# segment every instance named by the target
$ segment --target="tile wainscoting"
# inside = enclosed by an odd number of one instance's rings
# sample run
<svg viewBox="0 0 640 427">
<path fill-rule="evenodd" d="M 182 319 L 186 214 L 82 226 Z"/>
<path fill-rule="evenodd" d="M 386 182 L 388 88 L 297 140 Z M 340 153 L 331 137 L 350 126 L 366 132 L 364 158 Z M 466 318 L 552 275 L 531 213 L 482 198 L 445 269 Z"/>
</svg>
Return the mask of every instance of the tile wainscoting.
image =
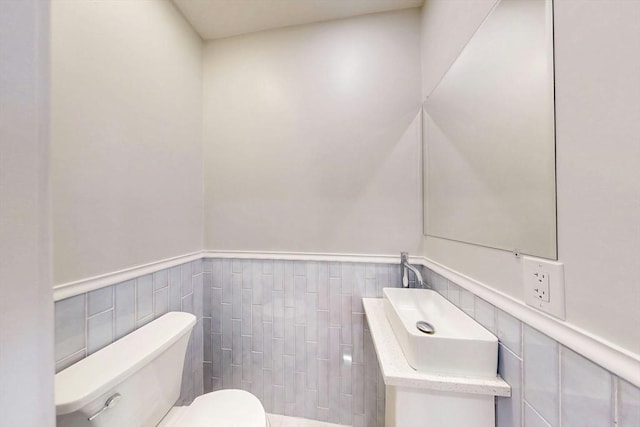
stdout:
<svg viewBox="0 0 640 427">
<path fill-rule="evenodd" d="M 55 341 L 56 371 L 61 370 L 168 311 L 184 311 L 194 313 L 199 319 L 190 340 L 183 378 L 181 400 L 185 405 L 204 392 L 225 388 L 243 388 L 259 396 L 268 412 L 363 427 L 384 426 L 384 387 L 361 303 L 361 297 L 381 297 L 382 288 L 399 284 L 400 268 L 395 264 L 203 258 L 55 302 Z M 543 426 L 548 427 L 597 426 L 640 427 L 640 389 L 634 386 L 461 287 L 425 267 L 423 271 L 428 284 L 499 337 L 499 373 L 512 386 L 512 398 L 497 398 L 497 427 Z"/>
<path fill-rule="evenodd" d="M 499 338 L 499 374 L 512 386 L 512 398 L 498 397 L 496 403 L 496 427 L 640 427 L 640 389 L 634 386 L 510 315 L 442 276 L 424 267 L 424 275 L 429 286 L 437 291 Z"/>
<path fill-rule="evenodd" d="M 169 311 L 184 311 L 196 315 L 197 323 L 191 336 L 185 361 L 180 401 L 186 405 L 203 392 L 203 325 L 202 318 L 203 296 L 203 261 L 199 259 L 170 268 L 164 269 L 113 285 L 55 302 L 55 352 L 57 372 L 80 360 Z"/>
<path fill-rule="evenodd" d="M 384 387 L 361 301 L 362 297 L 382 297 L 382 287 L 397 285 L 400 279 L 399 265 L 299 261 L 222 259 L 204 259 L 204 349 L 205 391 L 234 387 L 248 390 L 260 398 L 268 412 L 362 427 L 384 426 Z"/>
<path fill-rule="evenodd" d="M 361 302 L 362 297 L 382 297 L 382 288 L 399 284 L 399 265 L 337 262 L 320 262 L 205 258 L 147 274 L 119 283 L 57 301 L 55 307 L 56 372 L 61 370 L 169 311 L 184 311 L 196 314 L 198 321 L 190 341 L 184 370 L 181 403 L 187 404 L 204 392 L 227 388 L 241 388 L 250 391 L 260 398 L 268 412 L 363 427 L 384 427 L 384 386 Z M 410 283 L 415 284 L 415 277 L 410 273 Z"/>
</svg>

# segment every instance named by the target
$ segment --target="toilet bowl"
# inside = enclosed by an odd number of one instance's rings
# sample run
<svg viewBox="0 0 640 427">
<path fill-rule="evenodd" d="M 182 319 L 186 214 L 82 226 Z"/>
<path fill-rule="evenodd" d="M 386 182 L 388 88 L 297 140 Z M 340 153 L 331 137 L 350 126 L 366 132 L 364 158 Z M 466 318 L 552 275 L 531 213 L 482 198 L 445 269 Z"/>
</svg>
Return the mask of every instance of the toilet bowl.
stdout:
<svg viewBox="0 0 640 427">
<path fill-rule="evenodd" d="M 157 427 L 261 427 L 270 426 L 262 405 L 258 399 L 250 393 L 243 390 L 230 389 L 208 393 L 196 398 L 191 405 L 183 407 L 174 407 L 160 423 Z"/>
<path fill-rule="evenodd" d="M 170 312 L 60 372 L 55 376 L 56 427 L 253 427 L 269 427 L 264 408 L 258 399 L 249 392 L 234 389 L 211 392 L 198 397 L 188 406 L 174 406 L 180 395 L 183 367 L 190 334 L 197 321 L 193 314 Z"/>
</svg>

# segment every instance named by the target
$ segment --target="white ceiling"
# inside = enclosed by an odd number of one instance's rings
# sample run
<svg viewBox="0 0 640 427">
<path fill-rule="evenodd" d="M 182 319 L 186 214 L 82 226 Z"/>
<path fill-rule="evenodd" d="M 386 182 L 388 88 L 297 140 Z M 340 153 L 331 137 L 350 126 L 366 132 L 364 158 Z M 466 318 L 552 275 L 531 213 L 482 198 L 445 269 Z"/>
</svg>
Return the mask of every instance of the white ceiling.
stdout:
<svg viewBox="0 0 640 427">
<path fill-rule="evenodd" d="M 373 13 L 421 6 L 424 0 L 172 0 L 203 39 L 207 40 L 226 37 L 269 29 Z"/>
</svg>

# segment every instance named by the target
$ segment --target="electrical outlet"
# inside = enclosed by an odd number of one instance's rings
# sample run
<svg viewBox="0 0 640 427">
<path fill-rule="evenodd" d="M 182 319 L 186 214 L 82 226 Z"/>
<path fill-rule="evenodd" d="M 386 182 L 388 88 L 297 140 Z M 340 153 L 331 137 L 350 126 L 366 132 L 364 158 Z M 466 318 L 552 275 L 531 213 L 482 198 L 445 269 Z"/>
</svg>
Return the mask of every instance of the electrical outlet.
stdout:
<svg viewBox="0 0 640 427">
<path fill-rule="evenodd" d="M 533 273 L 534 279 L 533 288 L 536 298 L 545 302 L 550 302 L 549 287 L 549 273 L 542 271 L 537 271 Z"/>
<path fill-rule="evenodd" d="M 525 302 L 530 305 L 547 313 L 564 320 L 565 316 L 564 291 L 564 277 L 563 264 L 558 262 L 524 256 L 523 259 L 523 273 L 525 292 Z"/>
</svg>

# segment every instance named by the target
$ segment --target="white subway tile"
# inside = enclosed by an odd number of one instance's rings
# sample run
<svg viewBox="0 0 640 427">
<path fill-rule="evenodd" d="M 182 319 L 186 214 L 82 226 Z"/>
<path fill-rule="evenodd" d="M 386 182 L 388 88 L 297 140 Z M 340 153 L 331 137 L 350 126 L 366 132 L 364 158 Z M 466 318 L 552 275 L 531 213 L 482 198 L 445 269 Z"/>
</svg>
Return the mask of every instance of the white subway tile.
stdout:
<svg viewBox="0 0 640 427">
<path fill-rule="evenodd" d="M 132 280 L 115 285 L 115 339 L 119 339 L 134 330 L 136 321 L 135 316 L 135 280 Z"/>
<path fill-rule="evenodd" d="M 153 293 L 153 309 L 154 317 L 158 317 L 168 312 L 168 286 L 157 291 Z"/>
<path fill-rule="evenodd" d="M 273 269 L 274 285 L 273 289 L 282 291 L 284 288 L 284 261 L 275 260 L 273 264 Z"/>
<path fill-rule="evenodd" d="M 306 343 L 305 339 L 306 333 L 305 329 L 306 327 L 302 325 L 295 325 L 295 344 L 294 348 L 295 364 L 295 368 L 296 372 L 302 373 L 306 373 Z"/>
<path fill-rule="evenodd" d="M 315 293 L 307 293 L 306 296 L 305 308 L 306 312 L 306 317 L 305 321 L 306 325 L 306 334 L 307 332 L 306 341 L 317 341 L 318 337 L 317 328 L 317 319 L 318 295 Z"/>
<path fill-rule="evenodd" d="M 273 369 L 273 338 L 273 324 L 269 322 L 265 322 L 262 324 L 263 328 L 263 344 L 262 348 L 264 356 L 263 360 L 264 368 L 267 369 Z"/>
<path fill-rule="evenodd" d="M 354 264 L 350 263 L 342 263 L 341 286 L 341 293 L 351 295 L 353 291 L 354 284 L 355 278 L 355 269 Z"/>
<path fill-rule="evenodd" d="M 318 288 L 318 263 L 316 262 L 310 261 L 306 264 L 307 292 L 316 293 Z"/>
<path fill-rule="evenodd" d="M 619 427 L 635 427 L 640 426 L 640 388 L 636 387 L 629 383 L 623 380 L 619 380 L 618 401 Z"/>
<path fill-rule="evenodd" d="M 190 262 L 192 271 L 192 275 L 196 275 L 199 274 L 203 272 L 203 261 L 200 257 L 200 259 L 197 259 Z"/>
<path fill-rule="evenodd" d="M 341 345 L 340 364 L 340 393 L 345 394 L 352 395 L 352 356 L 353 350 L 351 345 Z"/>
<path fill-rule="evenodd" d="M 261 305 L 264 299 L 263 294 L 264 287 L 262 270 L 263 272 L 262 262 L 259 260 L 254 260 L 252 264 L 252 303 L 257 305 Z"/>
<path fill-rule="evenodd" d="M 329 278 L 337 278 L 341 277 L 341 264 L 337 262 L 330 262 L 329 265 Z"/>
<path fill-rule="evenodd" d="M 263 335 L 264 327 L 262 316 L 262 307 L 258 305 L 253 305 L 251 311 L 251 329 L 252 351 L 263 352 L 263 343 L 264 339 Z"/>
<path fill-rule="evenodd" d="M 248 382 L 252 382 L 252 361 L 251 340 L 251 336 L 242 336 L 241 339 L 242 344 L 241 355 L 241 363 L 242 381 Z"/>
<path fill-rule="evenodd" d="M 496 334 L 496 308 L 491 304 L 485 301 L 478 297 L 475 297 L 475 320 L 491 332 Z"/>
<path fill-rule="evenodd" d="M 306 393 L 305 384 L 306 382 L 304 373 L 298 373 L 298 371 L 295 375 L 295 405 L 294 414 L 298 417 L 303 417 L 305 412 L 305 391 Z"/>
<path fill-rule="evenodd" d="M 274 260 L 263 260 L 263 264 L 262 262 L 263 268 L 263 274 L 268 275 L 272 275 L 273 273 Z"/>
<path fill-rule="evenodd" d="M 296 324 L 306 324 L 306 277 L 302 276 L 296 276 L 294 279 L 294 303 L 296 320 Z"/>
<path fill-rule="evenodd" d="M 136 279 L 136 322 L 137 322 L 153 314 L 153 289 L 152 274 L 146 275 Z"/>
<path fill-rule="evenodd" d="M 232 309 L 231 304 L 226 304 L 222 303 L 221 306 L 221 321 L 222 343 L 222 347 L 229 350 L 232 348 L 233 332 L 233 328 Z M 212 327 L 216 324 L 212 321 Z"/>
<path fill-rule="evenodd" d="M 499 349 L 499 358 L 498 371 L 502 378 L 511 386 L 511 397 L 496 397 L 496 412 L 497 426 L 502 427 L 512 426 L 517 427 L 521 427 L 521 409 L 522 389 L 521 385 L 522 365 L 522 361 L 504 346 L 500 344 Z"/>
<path fill-rule="evenodd" d="M 231 292 L 232 318 L 235 319 L 241 319 L 242 313 L 242 274 L 233 274 L 232 277 Z M 223 289 L 223 302 L 224 300 L 224 287 Z"/>
<path fill-rule="evenodd" d="M 242 289 L 252 289 L 253 285 L 253 276 L 252 265 L 254 261 L 250 260 L 243 260 L 242 263 L 242 286 L 241 284 Z"/>
<path fill-rule="evenodd" d="M 169 310 L 172 311 L 181 311 L 181 299 L 182 293 L 181 289 L 180 272 L 180 266 L 177 266 L 169 269 Z"/>
<path fill-rule="evenodd" d="M 356 313 L 352 313 L 352 329 L 353 351 L 353 363 L 364 363 L 364 314 Z"/>
<path fill-rule="evenodd" d="M 475 317 L 475 298 L 474 294 L 464 289 L 461 289 L 460 294 L 460 306 L 461 310 L 471 317 Z"/>
<path fill-rule="evenodd" d="M 306 266 L 304 261 L 295 261 L 293 262 L 294 266 L 294 276 L 306 276 Z"/>
<path fill-rule="evenodd" d="M 223 260 L 219 259 L 214 259 L 212 262 L 212 286 L 218 288 L 222 288 L 223 274 Z"/>
<path fill-rule="evenodd" d="M 153 278 L 154 290 L 158 290 L 164 288 L 168 286 L 168 269 L 164 269 L 153 273 Z"/>
<path fill-rule="evenodd" d="M 340 291 L 341 285 L 340 278 L 333 277 L 329 279 L 329 326 L 340 326 L 341 308 L 341 298 L 342 296 Z"/>
<path fill-rule="evenodd" d="M 113 342 L 114 338 L 113 325 L 113 319 L 114 311 L 110 310 L 91 317 L 87 320 L 87 354 L 89 355 L 99 350 L 109 344 Z"/>
<path fill-rule="evenodd" d="M 272 291 L 273 299 L 273 330 L 274 338 L 284 338 L 284 300 L 283 291 Z"/>
<path fill-rule="evenodd" d="M 448 283 L 448 287 L 447 296 L 448 300 L 458 307 L 460 307 L 461 302 L 460 301 L 460 287 L 454 283 L 450 281 Z"/>
<path fill-rule="evenodd" d="M 273 357 L 273 382 L 274 386 L 284 386 L 284 339 L 274 339 L 272 343 Z"/>
<path fill-rule="evenodd" d="M 184 296 L 193 292 L 192 283 L 192 279 L 193 275 L 192 271 L 192 264 L 190 263 L 180 264 L 181 286 L 181 295 Z"/>
<path fill-rule="evenodd" d="M 232 319 L 232 348 L 231 346 L 232 353 L 232 364 L 236 365 L 241 366 L 242 362 L 242 345 L 241 324 L 240 320 Z M 234 378 L 234 383 L 239 387 L 240 383 L 235 381 Z"/>
<path fill-rule="evenodd" d="M 193 293 L 192 293 L 182 297 L 182 306 L 181 311 L 189 313 L 194 314 L 194 297 Z"/>
<path fill-rule="evenodd" d="M 554 427 L 559 426 L 559 381 L 558 348 L 557 342 L 528 326 L 524 328 L 524 399 Z"/>
<path fill-rule="evenodd" d="M 113 308 L 114 300 L 113 294 L 114 294 L 114 286 L 108 286 L 88 293 L 88 311 L 87 316 L 91 316 Z"/>
<path fill-rule="evenodd" d="M 222 348 L 222 370 L 223 368 L 222 377 L 222 384 L 224 388 L 233 388 L 232 362 L 232 350 Z M 214 356 L 215 359 L 215 353 Z M 215 371 L 214 374 L 215 377 Z"/>
<path fill-rule="evenodd" d="M 517 319 L 502 310 L 497 310 L 497 336 L 502 344 L 503 344 L 517 356 L 521 358 L 522 350 L 521 351 L 522 344 L 522 336 L 521 338 L 522 323 Z"/>
<path fill-rule="evenodd" d="M 201 273 L 192 277 L 192 281 L 193 285 L 193 312 L 199 320 L 203 315 L 203 274 Z"/>
<path fill-rule="evenodd" d="M 211 288 L 211 297 L 212 301 L 211 310 L 211 327 L 213 333 L 222 333 L 222 313 L 223 309 L 222 300 L 222 289 L 218 288 Z"/>
<path fill-rule="evenodd" d="M 293 355 L 287 355 L 285 354 L 283 358 L 284 360 L 284 377 L 285 399 L 285 403 L 295 403 L 295 359 Z"/>
<path fill-rule="evenodd" d="M 285 307 L 284 328 L 284 355 L 295 355 L 295 309 L 290 307 Z"/>
<path fill-rule="evenodd" d="M 207 259 L 203 259 L 203 271 L 211 273 L 213 270 L 213 264 L 214 260 L 209 258 L 205 258 Z"/>
<path fill-rule="evenodd" d="M 603 426 L 612 425 L 612 377 L 608 372 L 567 348 L 561 347 L 561 378 L 562 425 L 566 427 L 575 426 Z"/>
<path fill-rule="evenodd" d="M 86 300 L 86 295 L 82 294 L 74 297 L 62 300 L 56 303 L 55 308 L 55 360 L 59 361 L 81 350 L 86 347 L 85 336 Z"/>
<path fill-rule="evenodd" d="M 324 408 L 329 408 L 329 369 L 328 360 L 322 359 L 318 359 L 318 396 L 319 400 L 318 402 L 318 406 Z"/>
<path fill-rule="evenodd" d="M 243 264 L 243 260 L 241 259 L 234 259 L 231 261 L 232 269 L 232 273 L 242 273 Z"/>
<path fill-rule="evenodd" d="M 211 318 L 203 318 L 203 362 L 212 362 L 213 346 L 212 340 L 211 323 Z M 218 334 L 220 341 L 219 343 L 221 347 L 221 335 Z"/>
<path fill-rule="evenodd" d="M 315 419 L 317 415 L 316 413 L 317 409 L 318 394 L 317 390 L 309 389 L 305 389 L 304 394 L 304 417 L 308 419 Z"/>
<path fill-rule="evenodd" d="M 268 369 L 263 369 L 263 379 L 262 402 L 266 412 L 273 412 L 273 398 L 272 371 Z M 276 427 L 272 422 L 271 427 Z M 265 357 L 266 360 L 266 354 Z"/>
<path fill-rule="evenodd" d="M 244 335 L 251 335 L 252 331 L 252 293 L 251 289 L 242 289 L 241 294 L 241 333 Z"/>
<path fill-rule="evenodd" d="M 538 413 L 527 403 L 525 401 L 524 406 L 525 406 L 524 411 L 524 427 L 557 427 L 551 425 Z"/>
<path fill-rule="evenodd" d="M 316 342 L 306 342 L 306 366 L 307 382 L 306 387 L 309 389 L 314 389 L 314 390 L 318 388 L 317 381 L 317 365 L 318 361 L 317 357 L 318 353 L 318 346 Z"/>
<path fill-rule="evenodd" d="M 56 362 L 55 367 L 55 371 L 56 373 L 61 371 L 72 365 L 82 359 L 86 357 L 86 349 L 83 348 L 79 351 L 70 355 L 63 359 Z"/>
<path fill-rule="evenodd" d="M 233 299 L 233 288 L 231 266 L 230 260 L 223 260 L 222 269 L 222 280 L 221 284 L 222 292 L 222 302 L 231 304 Z"/>
</svg>

